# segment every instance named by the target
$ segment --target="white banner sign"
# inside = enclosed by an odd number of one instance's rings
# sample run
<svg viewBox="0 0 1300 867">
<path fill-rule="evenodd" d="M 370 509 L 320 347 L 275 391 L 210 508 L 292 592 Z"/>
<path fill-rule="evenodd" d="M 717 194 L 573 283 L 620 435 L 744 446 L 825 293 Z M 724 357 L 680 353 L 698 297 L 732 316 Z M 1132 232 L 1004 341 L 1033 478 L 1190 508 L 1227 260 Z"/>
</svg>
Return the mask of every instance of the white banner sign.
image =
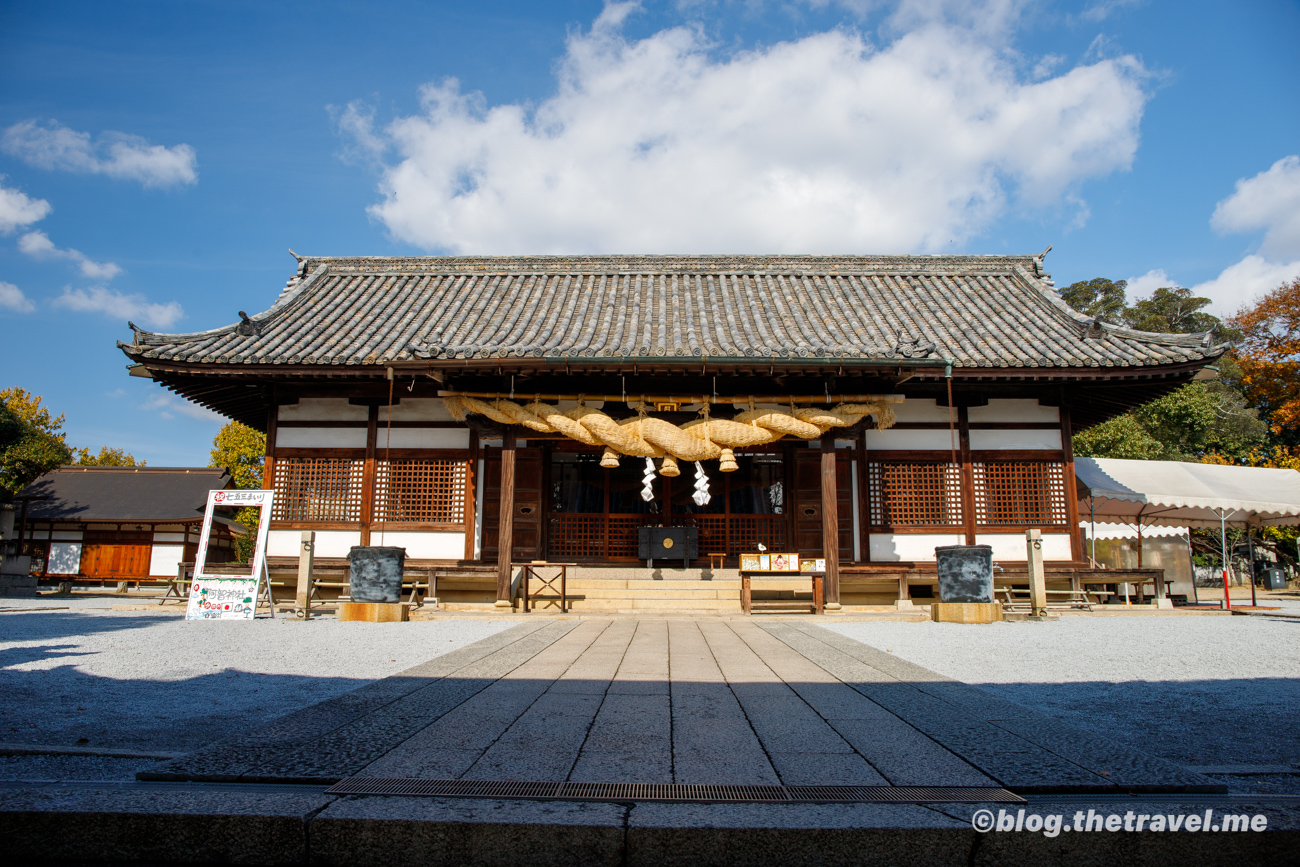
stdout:
<svg viewBox="0 0 1300 867">
<path fill-rule="evenodd" d="M 209 491 L 192 580 L 190 584 L 186 619 L 254 619 L 261 581 L 267 577 L 265 554 L 274 491 L 228 489 Z M 259 519 L 255 534 L 255 545 L 250 575 L 206 574 L 206 559 L 214 514 L 217 507 L 242 508 L 259 508 Z M 274 604 L 270 611 L 274 618 Z"/>
<path fill-rule="evenodd" d="M 208 619 L 252 619 L 255 615 L 259 581 L 258 577 L 233 575 L 205 575 L 191 580 L 186 620 Z"/>
</svg>

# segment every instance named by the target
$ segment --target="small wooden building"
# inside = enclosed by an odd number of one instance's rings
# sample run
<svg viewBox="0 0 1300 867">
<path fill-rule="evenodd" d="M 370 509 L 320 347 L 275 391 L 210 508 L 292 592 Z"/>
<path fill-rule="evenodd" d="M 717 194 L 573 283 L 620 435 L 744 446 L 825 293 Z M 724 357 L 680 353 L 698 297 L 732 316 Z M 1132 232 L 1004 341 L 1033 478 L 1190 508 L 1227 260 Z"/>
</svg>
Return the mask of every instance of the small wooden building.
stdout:
<svg viewBox="0 0 1300 867">
<path fill-rule="evenodd" d="M 700 556 L 768 549 L 827 559 L 827 602 L 838 602 L 841 584 L 880 582 L 906 596 L 910 580 L 932 583 L 936 545 L 988 543 L 1003 568 L 1025 562 L 1024 531 L 1039 527 L 1052 568 L 1084 568 L 1070 435 L 1184 384 L 1223 352 L 1207 336 L 1143 333 L 1088 320 L 1063 303 L 1038 256 L 596 256 L 451 258 L 305 258 L 268 311 L 206 332 L 164 335 L 137 329 L 122 349 L 144 374 L 191 400 L 268 433 L 266 477 L 278 492 L 269 553 L 295 557 L 301 529 L 317 531 L 317 557 L 342 557 L 355 544 L 401 545 L 416 563 L 497 565 L 505 594 L 511 563 L 536 559 L 634 566 L 639 526 L 685 524 L 698 529 Z M 712 498 L 695 503 L 693 454 L 716 455 L 732 419 L 755 428 L 761 415 L 792 430 L 700 461 Z M 647 431 L 691 436 L 679 462 L 674 451 Z M 650 501 L 641 498 L 647 454 L 656 469 Z"/>
<path fill-rule="evenodd" d="M 231 477 L 224 469 L 200 468 L 67 466 L 53 470 L 24 488 L 17 497 L 19 512 L 17 529 L 20 550 L 31 558 L 32 574 L 45 578 L 68 580 L 132 581 L 174 577 L 181 562 L 194 562 L 208 491 L 234 487 Z M 209 562 L 225 562 L 233 558 L 235 530 L 244 531 L 223 515 L 215 518 L 209 549 Z"/>
</svg>

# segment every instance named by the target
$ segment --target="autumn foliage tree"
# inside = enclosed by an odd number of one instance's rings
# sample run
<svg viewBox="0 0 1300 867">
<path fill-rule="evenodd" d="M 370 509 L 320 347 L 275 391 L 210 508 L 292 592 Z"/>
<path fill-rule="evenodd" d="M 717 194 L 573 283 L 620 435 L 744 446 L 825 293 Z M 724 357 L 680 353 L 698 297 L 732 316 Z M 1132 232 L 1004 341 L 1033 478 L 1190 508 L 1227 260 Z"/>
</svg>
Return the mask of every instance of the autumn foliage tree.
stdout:
<svg viewBox="0 0 1300 867">
<path fill-rule="evenodd" d="M 1235 350 L 1241 371 L 1239 383 L 1246 399 L 1268 419 L 1273 433 L 1280 443 L 1293 447 L 1300 445 L 1300 276 L 1269 293 L 1256 303 L 1241 310 L 1227 322 L 1242 334 Z"/>
</svg>

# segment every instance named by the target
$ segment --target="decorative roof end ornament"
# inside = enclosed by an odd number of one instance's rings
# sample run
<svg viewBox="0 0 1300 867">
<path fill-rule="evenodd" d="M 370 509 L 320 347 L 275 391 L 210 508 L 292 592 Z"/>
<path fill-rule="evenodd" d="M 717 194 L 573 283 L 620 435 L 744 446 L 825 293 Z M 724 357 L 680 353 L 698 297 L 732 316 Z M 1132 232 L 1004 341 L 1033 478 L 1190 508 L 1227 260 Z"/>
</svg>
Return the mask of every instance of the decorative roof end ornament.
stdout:
<svg viewBox="0 0 1300 867">
<path fill-rule="evenodd" d="M 900 334 L 894 349 L 894 354 L 902 358 L 913 359 L 925 358 L 934 353 L 937 346 L 932 342 L 925 341 L 922 335 Z"/>
<path fill-rule="evenodd" d="M 1054 282 L 1049 273 L 1044 270 L 1044 260 L 1046 256 L 1052 249 L 1052 245 L 1048 245 L 1046 249 L 1033 258 L 1035 276 L 1048 285 L 1054 288 Z"/>
<path fill-rule="evenodd" d="M 247 315 L 245 311 L 238 311 L 241 321 L 236 327 L 236 333 L 242 336 L 258 336 L 261 332 L 261 324 L 253 320 Z"/>
<path fill-rule="evenodd" d="M 1081 335 L 1081 339 L 1102 339 L 1105 335 L 1105 324 L 1102 319 L 1098 317 L 1093 319 L 1091 323 L 1084 329 Z"/>
</svg>

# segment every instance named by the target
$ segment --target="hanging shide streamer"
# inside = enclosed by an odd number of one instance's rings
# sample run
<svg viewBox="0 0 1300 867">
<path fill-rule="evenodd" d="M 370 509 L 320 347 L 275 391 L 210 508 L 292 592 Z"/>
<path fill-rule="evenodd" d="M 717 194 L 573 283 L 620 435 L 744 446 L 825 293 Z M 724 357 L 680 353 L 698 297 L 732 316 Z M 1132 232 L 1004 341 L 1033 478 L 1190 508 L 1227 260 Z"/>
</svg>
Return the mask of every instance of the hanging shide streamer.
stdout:
<svg viewBox="0 0 1300 867">
<path fill-rule="evenodd" d="M 644 403 L 639 404 L 636 416 L 620 421 L 582 403 L 566 412 L 537 400 L 525 405 L 503 399 L 485 400 L 463 395 L 449 395 L 443 399 L 452 418 L 463 422 L 468 414 L 481 414 L 501 424 L 518 424 L 541 433 L 558 433 L 588 445 L 605 447 L 600 465 L 607 467 L 618 466 L 618 455 L 665 458 L 660 474 L 671 477 L 681 473 L 677 461 L 719 460 L 722 472 L 737 470 L 733 449 L 768 444 L 787 436 L 809 440 L 819 438 L 832 429 L 851 427 L 867 416 L 874 416 L 879 430 L 894 425 L 894 411 L 889 402 L 844 403 L 826 408 L 753 409 L 743 411 L 731 420 L 711 418 L 706 410 L 701 418 L 679 425 L 647 415 Z"/>
<path fill-rule="evenodd" d="M 708 504 L 711 500 L 707 476 L 700 462 L 695 462 L 696 478 L 694 487 L 695 491 L 692 498 L 697 505 L 702 507 Z"/>
<path fill-rule="evenodd" d="M 655 473 L 655 469 L 654 464 L 651 458 L 647 457 L 645 461 L 645 467 L 643 475 L 643 488 L 641 492 L 641 498 L 646 502 L 652 501 L 654 497 L 653 488 L 653 484 Z"/>
</svg>

